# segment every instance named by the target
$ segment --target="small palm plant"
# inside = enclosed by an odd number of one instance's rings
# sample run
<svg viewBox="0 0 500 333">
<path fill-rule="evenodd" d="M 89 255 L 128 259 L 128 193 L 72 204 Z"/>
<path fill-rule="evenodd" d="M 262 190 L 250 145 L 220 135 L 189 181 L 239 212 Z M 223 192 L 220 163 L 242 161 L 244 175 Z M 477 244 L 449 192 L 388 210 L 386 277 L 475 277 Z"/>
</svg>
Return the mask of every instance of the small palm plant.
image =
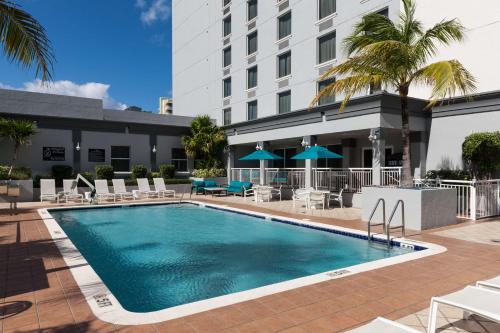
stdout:
<svg viewBox="0 0 500 333">
<path fill-rule="evenodd" d="M 339 111 L 342 111 L 351 97 L 366 90 L 369 85 L 391 87 L 400 95 L 402 127 L 401 131 L 403 147 L 402 186 L 412 186 L 410 155 L 410 133 L 408 103 L 409 90 L 413 83 L 432 87 L 430 107 L 439 99 L 458 93 L 467 94 L 475 91 L 475 80 L 471 73 L 457 60 L 449 60 L 429 63 L 429 59 L 437 54 L 439 45 L 449 45 L 452 41 L 463 41 L 465 28 L 455 19 L 441 21 L 428 30 L 424 31 L 422 23 L 415 18 L 416 5 L 414 0 L 402 0 L 403 9 L 398 22 L 393 22 L 385 16 L 375 13 L 364 16 L 360 22 L 355 25 L 354 30 L 344 41 L 349 58 L 345 62 L 330 69 L 322 75 L 321 80 L 336 77 L 336 81 L 319 91 L 311 103 L 311 106 L 316 105 L 320 98 L 327 95 L 343 94 L 344 98 Z"/>
<path fill-rule="evenodd" d="M 188 157 L 201 159 L 205 168 L 207 169 L 220 167 L 220 157 L 226 144 L 226 139 L 224 131 L 215 124 L 212 121 L 208 115 L 195 117 L 191 125 L 191 133 L 182 138 L 182 142 Z"/>
<path fill-rule="evenodd" d="M 24 68 L 36 67 L 35 74 L 36 77 L 41 76 L 42 81 L 52 80 L 52 64 L 54 60 L 52 52 L 51 44 L 42 25 L 28 13 L 24 11 L 16 4 L 7 0 L 0 0 L 0 42 L 3 46 L 3 52 L 10 61 L 19 63 Z"/>
<path fill-rule="evenodd" d="M 32 136 L 36 134 L 37 132 L 36 124 L 34 122 L 25 120 L 5 119 L 0 119 L 0 137 L 5 137 L 11 140 L 14 144 L 14 151 L 8 175 L 10 177 L 16 162 L 18 160 L 20 148 L 28 143 Z"/>
</svg>

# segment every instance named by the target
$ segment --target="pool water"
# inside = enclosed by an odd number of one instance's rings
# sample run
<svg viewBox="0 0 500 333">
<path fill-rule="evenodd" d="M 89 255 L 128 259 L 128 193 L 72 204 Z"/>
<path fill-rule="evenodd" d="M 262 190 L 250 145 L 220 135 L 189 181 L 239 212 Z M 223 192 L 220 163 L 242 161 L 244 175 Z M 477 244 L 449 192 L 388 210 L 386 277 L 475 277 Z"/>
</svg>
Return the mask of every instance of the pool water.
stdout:
<svg viewBox="0 0 500 333">
<path fill-rule="evenodd" d="M 260 218 L 191 204 L 172 204 L 168 205 L 116 207 L 110 208 L 54 210 L 50 212 L 85 258 L 125 309 L 134 312 L 149 312 L 311 275 L 363 263 L 404 254 L 413 250 L 396 247 L 391 248 L 361 239 Z"/>
</svg>

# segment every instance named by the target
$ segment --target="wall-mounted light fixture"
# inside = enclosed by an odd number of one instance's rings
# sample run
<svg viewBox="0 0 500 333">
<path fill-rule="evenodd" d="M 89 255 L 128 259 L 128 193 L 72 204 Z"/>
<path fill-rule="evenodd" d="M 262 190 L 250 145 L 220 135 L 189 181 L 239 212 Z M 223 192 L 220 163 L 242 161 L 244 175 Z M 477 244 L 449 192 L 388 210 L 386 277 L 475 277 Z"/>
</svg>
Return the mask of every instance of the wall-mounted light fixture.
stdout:
<svg viewBox="0 0 500 333">
<path fill-rule="evenodd" d="M 263 147 L 258 143 L 257 142 L 256 149 L 257 150 L 263 150 Z"/>
<path fill-rule="evenodd" d="M 155 153 L 157 152 L 156 145 L 153 145 L 152 152 Z"/>
<path fill-rule="evenodd" d="M 301 146 L 304 147 L 309 147 L 310 145 L 308 141 L 307 142 L 306 138 L 303 138 L 302 143 L 301 141 Z"/>
<path fill-rule="evenodd" d="M 81 147 L 80 148 L 80 144 L 78 141 L 77 144 L 75 148 L 76 151 L 80 151 Z"/>
</svg>

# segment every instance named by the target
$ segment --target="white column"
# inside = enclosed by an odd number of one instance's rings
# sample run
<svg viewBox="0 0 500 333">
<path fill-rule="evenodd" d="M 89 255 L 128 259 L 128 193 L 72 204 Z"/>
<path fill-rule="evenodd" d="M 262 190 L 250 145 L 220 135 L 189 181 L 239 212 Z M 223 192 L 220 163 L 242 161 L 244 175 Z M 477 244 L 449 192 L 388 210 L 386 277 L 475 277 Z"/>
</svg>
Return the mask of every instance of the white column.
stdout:
<svg viewBox="0 0 500 333">
<path fill-rule="evenodd" d="M 372 157 L 373 179 L 372 181 L 373 185 L 381 185 L 381 168 L 385 166 L 385 140 L 383 137 L 382 131 L 379 127 L 374 129 L 371 129 L 370 134 L 370 138 L 372 142 L 372 148 L 373 152 Z"/>
<path fill-rule="evenodd" d="M 305 187 L 314 187 L 313 174 L 313 169 L 315 165 L 315 161 L 311 160 L 305 160 Z M 313 146 L 316 142 L 315 137 L 313 136 L 304 136 L 303 138 L 303 142 L 306 142 L 309 146 Z"/>
<path fill-rule="evenodd" d="M 232 170 L 234 167 L 234 156 L 235 154 L 234 149 L 236 149 L 232 146 L 230 146 L 228 147 L 227 156 L 227 179 L 228 185 L 232 179 Z"/>
<path fill-rule="evenodd" d="M 260 177 L 260 185 L 265 185 L 266 180 L 265 177 L 265 170 L 268 166 L 268 161 L 266 160 L 261 160 L 259 165 L 260 167 L 259 175 Z M 267 150 L 269 145 L 268 144 L 268 143 L 261 141 L 260 141 L 256 144 L 261 147 L 263 148 L 261 149 Z"/>
</svg>

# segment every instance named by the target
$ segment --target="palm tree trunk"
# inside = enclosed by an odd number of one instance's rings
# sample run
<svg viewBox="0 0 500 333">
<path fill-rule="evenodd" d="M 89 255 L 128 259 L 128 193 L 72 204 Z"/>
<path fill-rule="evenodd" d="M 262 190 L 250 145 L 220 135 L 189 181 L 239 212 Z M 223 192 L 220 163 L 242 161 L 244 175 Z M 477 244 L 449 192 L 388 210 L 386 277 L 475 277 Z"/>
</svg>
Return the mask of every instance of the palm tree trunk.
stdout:
<svg viewBox="0 0 500 333">
<path fill-rule="evenodd" d="M 400 89 L 401 110 L 402 122 L 401 132 L 402 136 L 402 144 L 403 148 L 402 165 L 401 186 L 405 186 L 405 187 L 413 185 L 413 181 L 411 173 L 410 141 L 410 126 L 409 122 L 408 99 L 408 88 Z"/>
<path fill-rule="evenodd" d="M 18 152 L 20 147 L 19 143 L 16 142 L 14 148 L 14 152 L 9 171 L 8 175 L 9 179 L 11 175 L 15 164 L 18 156 Z"/>
</svg>

